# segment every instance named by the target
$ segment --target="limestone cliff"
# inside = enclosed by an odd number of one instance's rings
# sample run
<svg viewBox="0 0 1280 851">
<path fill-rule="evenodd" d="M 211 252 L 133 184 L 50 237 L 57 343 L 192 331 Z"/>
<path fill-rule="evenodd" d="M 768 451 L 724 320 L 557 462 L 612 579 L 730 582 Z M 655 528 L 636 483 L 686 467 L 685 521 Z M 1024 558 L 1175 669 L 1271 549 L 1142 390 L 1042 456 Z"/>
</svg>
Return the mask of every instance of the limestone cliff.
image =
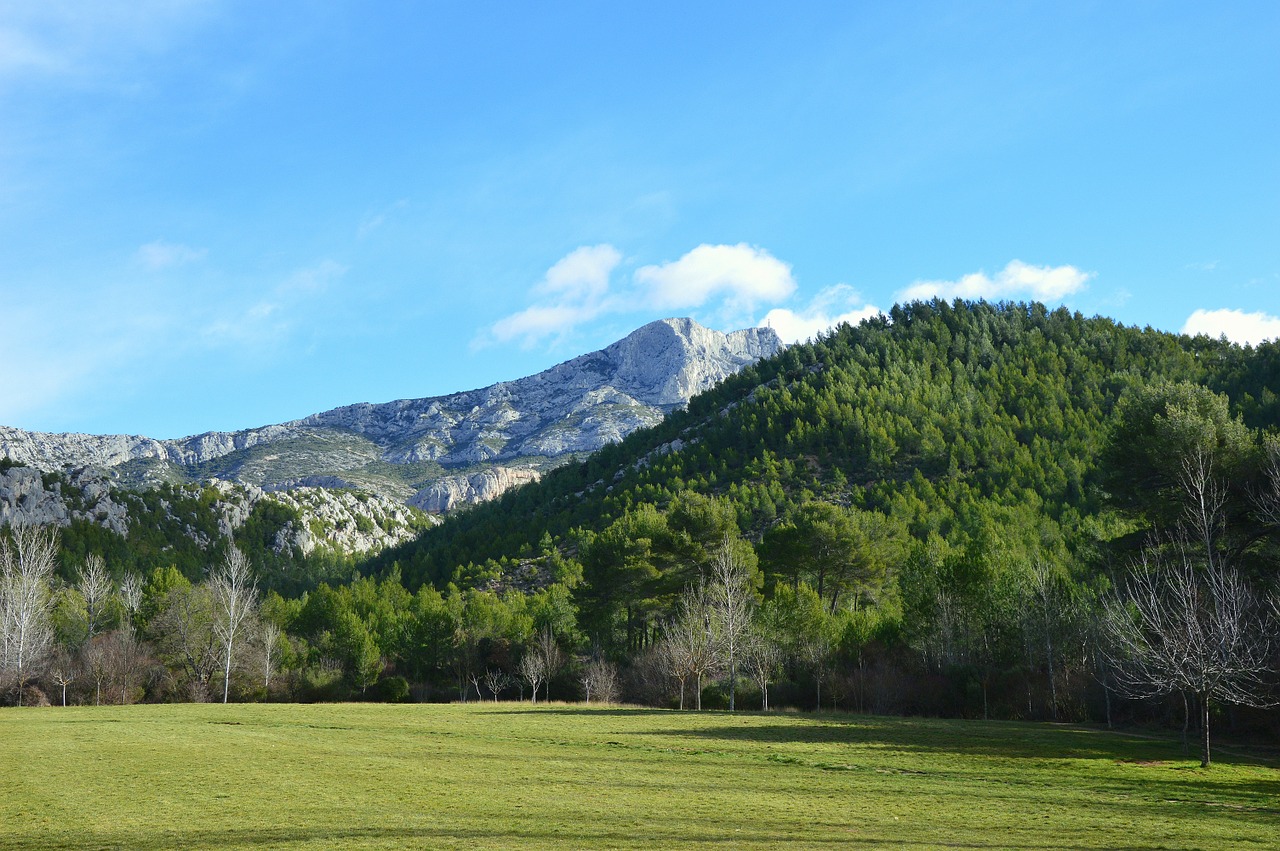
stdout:
<svg viewBox="0 0 1280 851">
<path fill-rule="evenodd" d="M 772 329 L 756 328 L 721 334 L 686 318 L 652 322 L 603 350 L 583 355 L 531 376 L 449 396 L 350 405 L 286 423 L 232 433 L 212 432 L 179 440 L 159 440 L 138 436 L 33 433 L 0 426 L 0 456 L 43 470 L 89 467 L 107 471 L 122 485 L 221 479 L 272 490 L 315 485 L 357 488 L 439 512 L 490 498 L 563 462 L 619 440 L 636 429 L 653 424 L 697 393 L 783 347 Z"/>
</svg>

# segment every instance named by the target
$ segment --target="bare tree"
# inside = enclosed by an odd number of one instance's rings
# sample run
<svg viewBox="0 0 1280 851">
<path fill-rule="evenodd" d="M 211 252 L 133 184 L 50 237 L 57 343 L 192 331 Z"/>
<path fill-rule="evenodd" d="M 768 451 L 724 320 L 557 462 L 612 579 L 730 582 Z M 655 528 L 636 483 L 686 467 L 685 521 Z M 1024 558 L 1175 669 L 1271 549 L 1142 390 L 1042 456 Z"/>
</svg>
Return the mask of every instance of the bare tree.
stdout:
<svg viewBox="0 0 1280 851">
<path fill-rule="evenodd" d="M 825 630 L 807 638 L 799 648 L 799 653 L 803 662 L 810 670 L 815 680 L 816 692 L 816 710 L 822 710 L 822 684 L 830 677 L 831 669 L 832 643 Z"/>
<path fill-rule="evenodd" d="M 592 663 L 595 657 L 584 657 L 579 660 L 580 665 L 579 670 L 579 679 L 584 691 L 584 702 L 588 704 L 590 703 L 592 689 L 594 681 L 594 672 L 592 668 Z"/>
<path fill-rule="evenodd" d="M 210 576 L 209 584 L 213 597 L 215 617 L 213 622 L 214 630 L 221 650 L 224 681 L 223 703 L 228 701 L 230 677 L 235 655 L 244 638 L 242 628 L 254 610 L 257 590 L 256 583 L 252 576 L 249 560 L 238 548 L 231 546 L 228 551 L 221 567 Z"/>
<path fill-rule="evenodd" d="M 565 664 L 566 658 L 549 626 L 536 636 L 531 650 L 540 656 L 543 668 L 545 699 L 549 701 L 549 692 L 550 682 Z"/>
<path fill-rule="evenodd" d="M 1270 662 L 1271 638 L 1262 604 L 1226 560 L 1201 557 L 1185 538 L 1176 538 L 1171 545 L 1148 549 L 1139 571 L 1105 604 L 1104 623 L 1110 642 L 1109 656 L 1119 688 L 1132 696 L 1155 696 L 1184 691 L 1198 696 L 1201 726 L 1202 766 L 1210 765 L 1210 700 L 1254 706 L 1270 705 L 1263 680 Z"/>
<path fill-rule="evenodd" d="M 532 703 L 536 705 L 538 689 L 546 676 L 545 661 L 532 645 L 526 649 L 519 666 L 519 673 L 522 678 L 529 683 L 531 687 Z"/>
<path fill-rule="evenodd" d="M 101 636 L 109 680 L 118 692 L 122 706 L 131 703 L 136 696 L 135 691 L 141 684 L 150 661 L 148 651 L 129 629 L 117 629 Z"/>
<path fill-rule="evenodd" d="M 1088 642 L 1074 627 L 1074 603 L 1069 585 L 1063 576 L 1055 572 L 1048 561 L 1037 558 L 1027 578 L 1026 599 L 1021 600 L 1024 625 L 1024 640 L 1027 646 L 1028 656 L 1032 655 L 1032 645 L 1038 643 L 1044 659 L 1050 694 L 1049 699 L 1050 717 L 1056 721 L 1059 715 L 1058 683 L 1069 639 L 1078 637 L 1083 648 Z M 1028 700 L 1030 712 L 1030 692 Z"/>
<path fill-rule="evenodd" d="M 618 694 L 618 679 L 616 667 L 598 654 L 585 661 L 580 677 L 585 690 L 585 702 L 590 703 L 592 691 L 595 690 L 597 702 L 609 704 L 616 702 Z"/>
<path fill-rule="evenodd" d="M 103 685 L 107 682 L 109 675 L 108 657 L 101 638 L 100 636 L 82 648 L 81 657 L 85 671 L 92 680 L 95 688 L 94 697 L 95 705 L 101 705 Z"/>
<path fill-rule="evenodd" d="M 678 622 L 673 620 L 665 625 L 663 636 L 656 649 L 658 663 L 665 673 L 677 681 L 679 686 L 679 710 L 684 711 L 686 683 L 692 672 L 690 663 L 685 652 L 685 647 L 675 634 Z"/>
<path fill-rule="evenodd" d="M 729 678 L 729 710 L 735 710 L 736 682 L 743 641 L 747 635 L 754 615 L 755 597 L 751 587 L 751 568 L 736 549 L 732 540 L 726 535 L 712 563 L 712 579 L 710 593 L 716 642 L 726 664 Z"/>
<path fill-rule="evenodd" d="M 783 655 L 778 645 L 757 631 L 752 631 L 744 644 L 743 663 L 748 673 L 760 689 L 762 702 L 761 711 L 768 711 L 768 687 L 782 661 Z"/>
<path fill-rule="evenodd" d="M 143 583 L 139 574 L 131 572 L 125 575 L 120 584 L 119 595 L 127 616 L 128 622 L 127 626 L 131 629 L 133 628 L 133 620 L 136 616 L 141 606 Z"/>
<path fill-rule="evenodd" d="M 483 679 L 485 686 L 492 695 L 494 702 L 497 702 L 500 693 L 512 684 L 512 676 L 500 668 L 488 668 L 485 673 Z M 478 684 L 477 691 L 479 691 Z"/>
<path fill-rule="evenodd" d="M 676 616 L 666 625 L 664 642 L 667 647 L 664 653 L 674 677 L 680 681 L 680 709 L 684 708 L 684 693 L 686 680 L 693 676 L 695 683 L 695 709 L 701 710 L 702 679 L 714 671 L 719 661 L 718 648 L 714 639 L 715 633 L 714 615 L 709 591 L 704 584 L 688 589 L 680 599 Z"/>
<path fill-rule="evenodd" d="M 49 667 L 49 675 L 61 690 L 61 703 L 64 708 L 67 704 L 66 691 L 68 686 L 77 679 L 79 668 L 74 657 L 62 648 L 58 648 Z"/>
<path fill-rule="evenodd" d="M 81 571 L 77 587 L 85 603 L 85 640 L 92 640 L 99 632 L 103 624 L 109 602 L 114 592 L 111 580 L 107 572 L 104 560 L 98 554 L 91 554 L 87 558 L 84 566 Z"/>
<path fill-rule="evenodd" d="M 0 540 L 0 678 L 16 685 L 20 705 L 27 684 L 38 672 L 47 658 L 53 643 L 53 629 L 50 615 L 53 603 L 51 583 L 56 563 L 57 549 L 57 533 L 53 528 L 22 525 L 11 525 L 11 540 Z"/>
<path fill-rule="evenodd" d="M 272 677 L 278 664 L 278 647 L 281 635 L 281 630 L 276 624 L 268 620 L 262 619 L 260 636 L 262 648 L 261 660 L 262 664 L 264 689 L 269 692 Z"/>
</svg>

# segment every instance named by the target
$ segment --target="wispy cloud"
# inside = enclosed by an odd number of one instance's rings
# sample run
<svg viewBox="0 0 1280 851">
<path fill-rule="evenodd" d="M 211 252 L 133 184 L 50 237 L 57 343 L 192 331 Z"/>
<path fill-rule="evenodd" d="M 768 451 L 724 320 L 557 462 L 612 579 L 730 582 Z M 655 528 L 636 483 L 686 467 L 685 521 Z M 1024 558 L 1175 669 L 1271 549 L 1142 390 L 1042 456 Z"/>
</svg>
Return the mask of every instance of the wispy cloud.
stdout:
<svg viewBox="0 0 1280 851">
<path fill-rule="evenodd" d="M 1182 329 L 1183 334 L 1208 336 L 1212 338 L 1225 337 L 1233 342 L 1243 345 L 1252 345 L 1268 340 L 1280 340 L 1280 318 L 1263 312 L 1246 312 L 1235 309 L 1223 309 L 1213 310 L 1197 309 L 1186 321 Z"/>
<path fill-rule="evenodd" d="M 329 289 L 331 285 L 349 271 L 349 267 L 328 258 L 313 265 L 297 269 L 268 291 L 266 296 L 231 314 L 216 318 L 205 325 L 200 336 L 205 344 L 213 346 L 233 345 L 244 346 L 263 346 L 281 342 L 294 327 L 296 309 L 300 305 Z"/>
<path fill-rule="evenodd" d="M 605 315 L 637 311 L 657 312 L 711 307 L 718 314 L 746 322 L 758 304 L 776 303 L 788 297 L 797 289 L 789 266 L 760 248 L 747 245 L 700 245 L 673 262 L 642 266 L 619 285 L 613 280 L 623 257 L 616 247 L 605 244 L 579 248 L 556 263 L 532 289 L 535 304 L 499 320 L 475 338 L 474 347 L 517 340 L 527 347 L 549 337 L 563 337 L 580 325 Z"/>
<path fill-rule="evenodd" d="M 780 307 L 769 311 L 758 324 L 773 328 L 786 344 L 812 339 L 836 326 L 845 323 L 855 325 L 865 319 L 883 313 L 879 307 L 864 303 L 859 293 L 852 287 L 846 284 L 839 284 L 823 290 L 806 306 L 798 311 Z"/>
<path fill-rule="evenodd" d="M 349 271 L 349 267 L 331 259 L 324 259 L 313 265 L 295 270 L 276 288 L 277 296 L 299 293 L 304 294 L 313 294 L 323 292 Z"/>
<path fill-rule="evenodd" d="M 982 271 L 966 275 L 955 281 L 922 281 L 914 283 L 897 294 L 896 299 L 901 302 L 937 298 L 952 299 L 957 298 L 995 300 L 1025 298 L 1050 302 L 1059 301 L 1084 289 L 1087 283 L 1094 275 L 1071 266 L 1033 266 L 1014 259 L 992 278 Z"/>
<path fill-rule="evenodd" d="M 358 226 L 356 233 L 357 239 L 363 239 L 382 227 L 388 220 L 398 212 L 407 208 L 409 203 L 407 199 L 401 199 L 381 210 L 365 217 Z"/>
<path fill-rule="evenodd" d="M 518 340 L 528 347 L 550 336 L 562 336 L 580 324 L 595 318 L 610 309 L 610 278 L 622 259 L 621 253 L 610 244 L 581 247 L 567 255 L 551 267 L 540 282 L 532 288 L 538 302 L 522 311 L 500 319 L 472 343 L 474 347 L 495 342 L 502 343 Z"/>
<path fill-rule="evenodd" d="M 170 48 L 178 38 L 194 24 L 201 22 L 218 3 L 213 0 L 134 0 L 128 3 L 15 2 L 0 0 L 0 81 L 37 77 L 63 76 L 100 85 L 110 85 L 114 72 L 136 55 L 158 53 Z"/>
<path fill-rule="evenodd" d="M 141 246 L 136 253 L 136 260 L 149 269 L 157 271 L 184 265 L 204 259 L 207 254 L 207 250 L 202 248 L 193 248 L 189 246 L 161 241 L 155 241 Z"/>
</svg>

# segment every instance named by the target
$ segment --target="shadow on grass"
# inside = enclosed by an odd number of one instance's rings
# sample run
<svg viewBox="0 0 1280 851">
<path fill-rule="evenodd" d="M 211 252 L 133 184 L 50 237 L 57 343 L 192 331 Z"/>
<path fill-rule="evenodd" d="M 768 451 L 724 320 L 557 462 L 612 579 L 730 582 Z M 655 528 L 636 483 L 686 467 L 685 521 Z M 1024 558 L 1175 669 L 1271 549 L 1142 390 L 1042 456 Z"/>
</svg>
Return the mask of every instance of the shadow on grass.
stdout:
<svg viewBox="0 0 1280 851">
<path fill-rule="evenodd" d="M 331 829 L 320 827 L 287 827 L 259 830 L 208 830 L 172 833 L 162 836 L 144 833 L 104 832 L 76 838 L 76 848 L 89 839 L 95 847 L 186 849 L 196 847 L 221 847 L 314 844 L 318 847 L 341 847 L 364 843 L 390 843 L 403 847 L 512 847 L 545 843 L 570 847 L 612 847 L 723 846 L 728 848 L 747 846 L 774 847 L 799 841 L 808 846 L 914 847 L 972 849 L 1022 849 L 1043 848 L 1043 844 L 1010 844 L 1007 840 L 986 842 L 915 840 L 885 835 L 851 836 L 844 830 L 837 836 L 805 835 L 776 831 L 740 831 L 732 834 L 695 832 L 674 837 L 665 833 L 647 833 L 642 829 L 582 831 L 571 832 L 547 830 L 495 829 L 469 826 L 460 830 L 443 827 L 400 828 L 386 827 Z M 1113 846 L 1119 851 L 1146 851 L 1166 845 L 1135 845 Z"/>
<path fill-rule="evenodd" d="M 843 744 L 876 746 L 911 753 L 952 753 L 956 755 L 1035 760 L 1078 759 L 1100 759 L 1145 766 L 1197 763 L 1195 752 L 1188 753 L 1178 737 L 1041 722 L 995 721 L 830 714 L 776 714 L 717 711 L 700 712 L 645 708 L 595 708 L 558 706 L 538 709 L 539 714 L 587 717 L 678 717 L 695 719 L 708 725 L 634 731 L 636 735 L 700 739 L 757 744 Z M 1224 765 L 1253 765 L 1275 768 L 1272 755 L 1225 749 L 1215 750 L 1215 761 Z M 501 710 L 502 714 L 515 714 L 529 710 Z"/>
</svg>

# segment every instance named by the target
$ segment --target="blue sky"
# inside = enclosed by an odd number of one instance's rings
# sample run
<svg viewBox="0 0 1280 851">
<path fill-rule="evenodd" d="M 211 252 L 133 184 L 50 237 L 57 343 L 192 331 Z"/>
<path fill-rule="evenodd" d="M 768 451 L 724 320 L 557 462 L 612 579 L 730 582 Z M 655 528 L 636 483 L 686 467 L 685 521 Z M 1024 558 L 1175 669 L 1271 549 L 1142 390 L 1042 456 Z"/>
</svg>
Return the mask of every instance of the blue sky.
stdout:
<svg viewBox="0 0 1280 851">
<path fill-rule="evenodd" d="M 1280 3 L 642 3 L 218 2 L 0 3 L 0 317 L 8 353 L 0 373 L 0 424 L 47 431 L 123 432 L 165 437 L 278 422 L 348 403 L 443 394 L 520 376 L 608 343 L 651 319 L 686 314 L 721 330 L 767 322 L 791 338 L 921 295 L 1038 299 L 1134 324 L 1255 340 L 1280 334 Z"/>
</svg>

